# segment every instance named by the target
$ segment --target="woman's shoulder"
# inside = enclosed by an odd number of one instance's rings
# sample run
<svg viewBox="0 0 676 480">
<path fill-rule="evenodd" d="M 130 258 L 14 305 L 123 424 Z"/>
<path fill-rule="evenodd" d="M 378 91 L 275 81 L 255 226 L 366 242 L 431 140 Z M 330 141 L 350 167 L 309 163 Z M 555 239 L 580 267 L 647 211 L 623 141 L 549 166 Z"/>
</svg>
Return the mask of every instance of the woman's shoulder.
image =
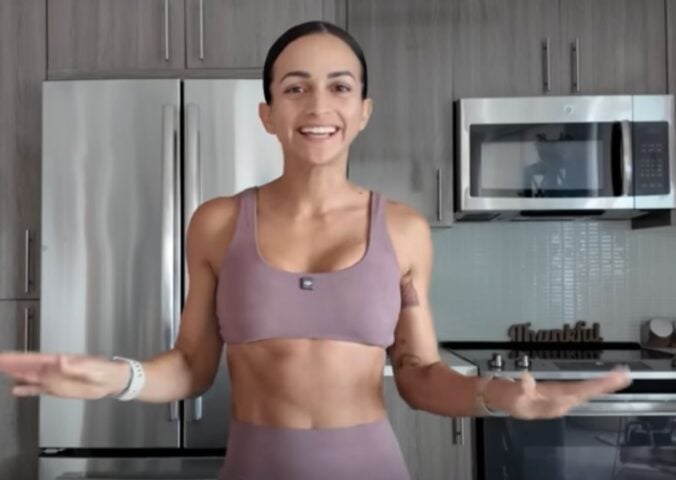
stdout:
<svg viewBox="0 0 676 480">
<path fill-rule="evenodd" d="M 206 257 L 214 269 L 220 264 L 220 260 L 231 241 L 234 234 L 239 207 L 239 199 L 241 192 L 233 195 L 216 197 L 208 200 L 201 204 L 191 216 L 188 229 L 188 242 L 196 244 Z"/>
<path fill-rule="evenodd" d="M 429 230 L 429 225 L 425 217 L 414 208 L 406 203 L 388 198 L 384 197 L 385 213 L 388 229 L 392 234 L 401 234 L 415 232 L 423 233 Z"/>
</svg>

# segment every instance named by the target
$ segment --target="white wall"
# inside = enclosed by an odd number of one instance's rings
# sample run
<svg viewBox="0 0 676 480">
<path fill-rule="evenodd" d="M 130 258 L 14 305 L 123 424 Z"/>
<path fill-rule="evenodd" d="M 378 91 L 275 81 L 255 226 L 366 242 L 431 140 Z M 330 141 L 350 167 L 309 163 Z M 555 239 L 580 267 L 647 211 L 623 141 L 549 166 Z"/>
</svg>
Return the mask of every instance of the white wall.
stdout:
<svg viewBox="0 0 676 480">
<path fill-rule="evenodd" d="M 531 322 L 535 328 L 558 328 L 567 323 L 583 320 L 600 323 L 604 340 L 638 341 L 640 321 L 655 316 L 668 316 L 676 318 L 676 226 L 632 231 L 628 221 L 608 222 L 460 223 L 449 229 L 434 229 L 435 262 L 430 294 L 438 340 L 507 340 L 507 326 L 514 323 Z"/>
</svg>

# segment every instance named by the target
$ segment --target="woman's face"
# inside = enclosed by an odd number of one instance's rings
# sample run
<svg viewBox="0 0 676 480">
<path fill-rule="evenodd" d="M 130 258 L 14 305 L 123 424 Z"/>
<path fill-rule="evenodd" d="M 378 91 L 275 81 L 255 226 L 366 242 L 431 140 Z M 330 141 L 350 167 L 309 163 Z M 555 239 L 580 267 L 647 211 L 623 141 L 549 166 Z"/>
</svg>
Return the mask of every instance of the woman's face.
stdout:
<svg viewBox="0 0 676 480">
<path fill-rule="evenodd" d="M 347 44 L 331 34 L 312 34 L 300 38 L 288 44 L 274 63 L 270 88 L 272 100 L 270 105 L 262 103 L 259 110 L 261 119 L 267 131 L 278 136 L 286 157 L 317 165 L 326 164 L 338 159 L 346 158 L 350 144 L 357 134 L 366 126 L 371 110 L 371 100 L 362 100 L 361 66 L 358 59 Z"/>
</svg>

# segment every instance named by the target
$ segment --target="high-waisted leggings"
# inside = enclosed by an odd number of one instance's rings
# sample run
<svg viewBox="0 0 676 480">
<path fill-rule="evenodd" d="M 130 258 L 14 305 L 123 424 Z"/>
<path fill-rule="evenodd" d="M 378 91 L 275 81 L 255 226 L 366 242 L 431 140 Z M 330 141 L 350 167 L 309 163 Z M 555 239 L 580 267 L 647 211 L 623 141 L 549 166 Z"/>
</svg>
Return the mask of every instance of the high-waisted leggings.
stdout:
<svg viewBox="0 0 676 480">
<path fill-rule="evenodd" d="M 314 429 L 292 429 L 257 425 L 232 419 L 224 464 L 218 480 L 410 480 L 410 476 L 404 461 L 400 447 L 387 418 L 373 422 L 346 427 Z"/>
</svg>

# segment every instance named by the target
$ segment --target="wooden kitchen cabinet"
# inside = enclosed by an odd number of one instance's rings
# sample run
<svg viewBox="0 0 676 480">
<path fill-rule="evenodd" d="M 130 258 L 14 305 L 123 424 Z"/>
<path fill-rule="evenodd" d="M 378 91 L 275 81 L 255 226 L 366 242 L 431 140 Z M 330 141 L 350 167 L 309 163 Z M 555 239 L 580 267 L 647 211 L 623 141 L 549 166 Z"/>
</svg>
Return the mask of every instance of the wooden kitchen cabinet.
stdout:
<svg viewBox="0 0 676 480">
<path fill-rule="evenodd" d="M 562 79 L 564 83 L 563 93 L 602 94 L 665 94 L 667 90 L 667 37 L 665 27 L 665 0 L 561 0 L 561 35 L 560 52 Z"/>
<path fill-rule="evenodd" d="M 668 90 L 668 94 L 676 95 L 676 16 L 676 0 L 667 0 L 667 33 L 668 41 L 667 52 L 669 52 L 668 59 L 668 77 L 669 81 Z"/>
<path fill-rule="evenodd" d="M 406 0 L 355 0 L 348 3 L 347 28 L 363 48 L 368 65 L 369 95 L 373 100 L 373 113 L 369 123 L 352 145 L 348 168 L 349 178 L 356 183 L 379 191 L 389 198 L 404 202 L 423 214 L 433 226 L 443 226 L 452 224 L 453 210 L 452 196 L 453 171 L 452 38 L 451 18 L 452 2 L 445 0 L 431 0 L 423 2 L 413 2 Z"/>
<path fill-rule="evenodd" d="M 473 439 L 473 423 L 471 418 L 453 419 L 424 412 L 412 410 L 399 396 L 393 376 L 384 377 L 384 395 L 389 418 L 400 445 L 412 478 L 419 480 L 471 480 L 475 477 Z"/>
<path fill-rule="evenodd" d="M 38 438 L 38 397 L 23 398 L 13 397 L 10 392 L 13 383 L 7 377 L 0 375 L 0 449 L 0 478 L 10 480 L 37 480 Z M 37 343 L 36 329 L 37 323 L 37 301 L 0 301 L 0 351 L 9 350 L 22 350 L 27 346 L 32 349 Z M 28 0 L 16 0 L 23 2 Z"/>
<path fill-rule="evenodd" d="M 38 297 L 38 257 L 40 214 L 41 102 L 41 83 L 45 76 L 45 3 L 40 0 L 2 0 L 0 4 L 0 274 L 0 299 L 22 299 Z"/>
<path fill-rule="evenodd" d="M 324 20 L 340 24 L 344 16 L 344 2 L 340 0 L 186 0 L 187 68 L 227 69 L 238 68 L 262 68 L 267 51 L 277 37 L 293 25 L 311 20 Z"/>
<path fill-rule="evenodd" d="M 527 96 L 560 92 L 560 80 L 559 65 L 556 58 L 559 44 L 559 0 L 451 0 L 454 7 L 452 26 L 453 36 L 453 84 L 455 98 L 472 97 Z"/>
<path fill-rule="evenodd" d="M 141 73 L 166 71 L 170 76 L 172 70 L 185 69 L 184 0 L 47 0 L 48 12 L 48 70 L 50 77 L 67 76 L 82 76 L 137 75 Z"/>
</svg>

